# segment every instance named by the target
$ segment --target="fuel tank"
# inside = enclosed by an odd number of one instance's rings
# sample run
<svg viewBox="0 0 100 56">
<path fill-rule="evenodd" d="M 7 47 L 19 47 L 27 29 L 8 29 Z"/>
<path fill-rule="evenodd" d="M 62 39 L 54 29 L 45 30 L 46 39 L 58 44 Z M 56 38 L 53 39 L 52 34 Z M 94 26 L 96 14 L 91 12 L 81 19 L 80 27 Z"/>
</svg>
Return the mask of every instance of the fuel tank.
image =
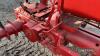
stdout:
<svg viewBox="0 0 100 56">
<path fill-rule="evenodd" d="M 64 13 L 65 12 L 70 12 L 75 15 L 78 16 L 79 16 L 90 19 L 90 20 L 94 20 L 100 22 L 100 0 L 62 0 L 62 5 Z"/>
</svg>

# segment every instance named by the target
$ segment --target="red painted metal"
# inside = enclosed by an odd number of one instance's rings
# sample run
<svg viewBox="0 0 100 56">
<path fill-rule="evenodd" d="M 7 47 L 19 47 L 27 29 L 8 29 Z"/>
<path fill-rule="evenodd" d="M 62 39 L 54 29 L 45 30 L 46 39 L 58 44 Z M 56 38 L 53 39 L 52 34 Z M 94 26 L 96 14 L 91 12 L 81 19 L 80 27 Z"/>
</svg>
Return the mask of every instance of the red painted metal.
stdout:
<svg viewBox="0 0 100 56">
<path fill-rule="evenodd" d="M 76 15 L 79 16 L 83 17 L 88 18 L 91 20 L 91 19 L 94 20 L 99 21 L 100 23 L 100 6 L 99 8 L 100 4 L 100 0 L 62 0 L 63 2 L 62 6 L 63 4 L 63 8 L 64 12 L 71 12 Z"/>
<path fill-rule="evenodd" d="M 64 46 L 64 44 L 63 43 L 67 41 L 68 42 L 70 42 L 77 46 L 81 48 L 90 49 L 91 49 L 94 55 L 95 56 L 100 56 L 100 39 L 94 36 L 87 34 L 84 30 L 84 32 L 80 29 L 70 27 L 70 26 L 64 23 L 60 16 L 62 15 L 62 12 L 63 11 L 66 12 L 71 12 L 76 15 L 89 18 L 92 20 L 92 19 L 100 22 L 99 13 L 99 3 L 100 1 L 99 0 L 93 1 L 95 0 L 76 0 L 78 1 L 72 0 L 57 0 L 58 4 L 52 3 L 53 4 L 48 10 L 48 6 L 47 8 L 46 5 L 47 0 L 41 0 L 41 4 L 40 2 L 37 6 L 35 3 L 31 3 L 31 4 L 27 2 L 23 3 L 24 4 L 19 7 L 15 9 L 16 20 L 14 22 L 10 22 L 6 25 L 5 25 L 3 29 L 1 26 L 0 31 L 0 38 L 2 38 L 6 36 L 8 36 L 12 34 L 15 34 L 21 31 L 23 31 L 28 39 L 32 42 L 38 41 L 45 46 L 46 46 L 50 49 L 56 54 L 56 53 L 61 54 L 64 56 L 79 56 L 79 54 L 77 52 L 73 51 L 69 48 Z M 41 17 L 43 17 L 44 20 L 40 21 Z M 31 5 L 35 5 L 38 7 L 33 6 Z M 50 14 L 49 16 L 46 14 Z M 45 17 L 42 16 L 46 15 Z M 61 12 L 61 8 L 62 10 Z"/>
<path fill-rule="evenodd" d="M 79 54 L 75 52 L 70 50 L 69 48 L 65 47 L 62 43 L 63 37 L 59 32 L 53 31 L 48 31 L 47 33 L 46 31 L 46 36 L 47 34 L 50 38 L 51 40 L 52 38 L 53 43 L 51 44 L 46 44 L 48 48 L 50 48 L 54 53 L 61 54 L 64 56 L 79 56 Z M 44 44 L 43 43 L 43 45 L 44 45 Z"/>
<path fill-rule="evenodd" d="M 98 49 L 100 52 L 100 47 L 96 45 L 100 45 L 100 39 L 93 36 L 91 36 L 87 34 L 86 33 L 79 30 L 78 31 L 76 30 L 75 32 L 71 33 L 67 32 L 68 35 L 66 36 L 66 40 L 69 41 L 77 46 L 81 47 L 82 48 L 90 49 L 96 52 L 93 52 L 96 56 L 100 56 L 99 52 L 98 54 Z"/>
<path fill-rule="evenodd" d="M 47 1 L 49 0 L 40 0 L 40 2 L 46 5 L 47 5 Z"/>
<path fill-rule="evenodd" d="M 10 23 L 8 23 L 8 24 L 3 27 L 5 28 L 1 28 L 0 26 L 0 38 L 4 37 L 9 36 L 12 34 L 15 34 L 21 31 L 23 29 L 21 27 L 24 23 L 19 20 L 15 20 L 14 22 Z"/>
<path fill-rule="evenodd" d="M 38 40 L 37 33 L 37 31 L 33 29 L 32 29 L 37 23 L 33 21 L 30 21 L 26 23 L 23 27 L 23 31 L 27 38 L 32 42 L 34 42 Z"/>
</svg>

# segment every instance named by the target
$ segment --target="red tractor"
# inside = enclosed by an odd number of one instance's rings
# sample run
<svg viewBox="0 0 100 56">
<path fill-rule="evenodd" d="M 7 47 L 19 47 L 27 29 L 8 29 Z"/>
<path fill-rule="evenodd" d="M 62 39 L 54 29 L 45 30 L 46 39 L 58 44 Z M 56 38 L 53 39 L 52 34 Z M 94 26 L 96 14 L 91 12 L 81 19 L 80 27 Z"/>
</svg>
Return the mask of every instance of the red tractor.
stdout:
<svg viewBox="0 0 100 56">
<path fill-rule="evenodd" d="M 100 56 L 100 32 L 97 34 L 92 32 L 88 30 L 84 30 L 87 24 L 92 25 L 94 27 L 98 28 L 99 31 L 100 29 L 99 25 L 100 23 L 100 0 L 49 0 L 50 3 L 48 3 L 48 0 L 40 0 L 40 3 L 32 2 L 27 1 L 29 0 L 24 0 L 24 2 L 17 2 L 21 5 L 15 9 L 15 13 L 16 19 L 14 22 L 7 21 L 10 22 L 4 26 L 1 23 L 0 26 L 0 38 L 7 36 L 9 37 L 10 35 L 15 34 L 17 35 L 18 32 L 23 31 L 29 40 L 32 42 L 38 41 L 39 42 L 50 49 L 52 51 L 56 54 L 61 54 L 63 56 L 78 56 L 80 55 L 76 52 L 71 50 L 71 49 L 65 46 L 69 43 L 75 44 L 74 45 L 84 49 L 90 49 L 93 56 Z M 73 18 L 68 19 L 68 14 L 70 13 L 74 15 L 83 18 L 81 19 L 71 19 Z M 75 24 L 76 20 L 77 21 L 79 20 L 83 21 L 77 26 Z"/>
</svg>

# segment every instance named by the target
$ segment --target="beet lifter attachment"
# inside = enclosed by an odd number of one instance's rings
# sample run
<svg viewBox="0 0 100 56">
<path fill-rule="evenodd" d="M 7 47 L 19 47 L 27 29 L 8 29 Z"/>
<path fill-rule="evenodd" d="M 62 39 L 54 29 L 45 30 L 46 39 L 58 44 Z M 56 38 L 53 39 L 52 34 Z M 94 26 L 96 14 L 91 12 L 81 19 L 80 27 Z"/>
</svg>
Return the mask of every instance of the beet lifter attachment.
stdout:
<svg viewBox="0 0 100 56">
<path fill-rule="evenodd" d="M 90 22 L 100 22 L 100 10 L 99 5 L 100 7 L 100 1 L 98 0 L 66 0 L 52 0 L 48 1 L 51 3 L 47 4 L 48 0 L 41 0 L 40 3 L 32 2 L 27 1 L 29 0 L 24 0 L 24 3 L 20 2 L 17 2 L 21 5 L 15 9 L 15 12 L 16 20 L 12 22 L 8 21 L 9 23 L 3 26 L 1 22 L 0 25 L 0 38 L 2 38 L 6 36 L 8 37 L 13 34 L 16 34 L 16 36 L 18 32 L 23 31 L 29 40 L 32 42 L 38 41 L 39 42 L 50 49 L 50 50 L 56 54 L 59 54 L 63 56 L 79 56 L 79 53 L 75 52 L 77 51 L 73 51 L 69 48 L 65 46 L 68 45 L 70 43 L 74 44 L 74 45 L 84 49 L 89 49 L 91 50 L 91 54 L 93 54 L 93 56 L 100 56 L 100 33 L 98 34 L 93 33 L 89 31 L 83 29 L 86 27 L 87 24 L 89 24 L 99 29 L 100 31 L 100 27 L 99 26 L 92 23 Z M 78 21 L 70 18 L 70 19 L 67 18 L 68 14 L 66 13 L 73 13 L 71 14 L 84 18 L 88 18 L 86 19 L 82 19 L 83 21 L 81 25 L 84 28 L 80 28 L 80 26 L 77 26 L 77 28 L 73 22 Z"/>
</svg>

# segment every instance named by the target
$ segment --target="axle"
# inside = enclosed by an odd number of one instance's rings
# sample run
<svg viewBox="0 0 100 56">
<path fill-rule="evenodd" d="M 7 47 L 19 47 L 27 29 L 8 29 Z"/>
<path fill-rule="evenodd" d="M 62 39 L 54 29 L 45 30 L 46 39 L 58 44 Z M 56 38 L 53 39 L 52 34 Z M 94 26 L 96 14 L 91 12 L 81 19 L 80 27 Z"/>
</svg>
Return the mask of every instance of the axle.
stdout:
<svg viewBox="0 0 100 56">
<path fill-rule="evenodd" d="M 19 20 L 15 20 L 14 22 L 10 22 L 9 20 L 9 23 L 2 27 L 0 27 L 0 38 L 2 38 L 8 36 L 8 37 L 13 34 L 16 34 L 22 30 L 23 22 L 22 22 Z"/>
</svg>

